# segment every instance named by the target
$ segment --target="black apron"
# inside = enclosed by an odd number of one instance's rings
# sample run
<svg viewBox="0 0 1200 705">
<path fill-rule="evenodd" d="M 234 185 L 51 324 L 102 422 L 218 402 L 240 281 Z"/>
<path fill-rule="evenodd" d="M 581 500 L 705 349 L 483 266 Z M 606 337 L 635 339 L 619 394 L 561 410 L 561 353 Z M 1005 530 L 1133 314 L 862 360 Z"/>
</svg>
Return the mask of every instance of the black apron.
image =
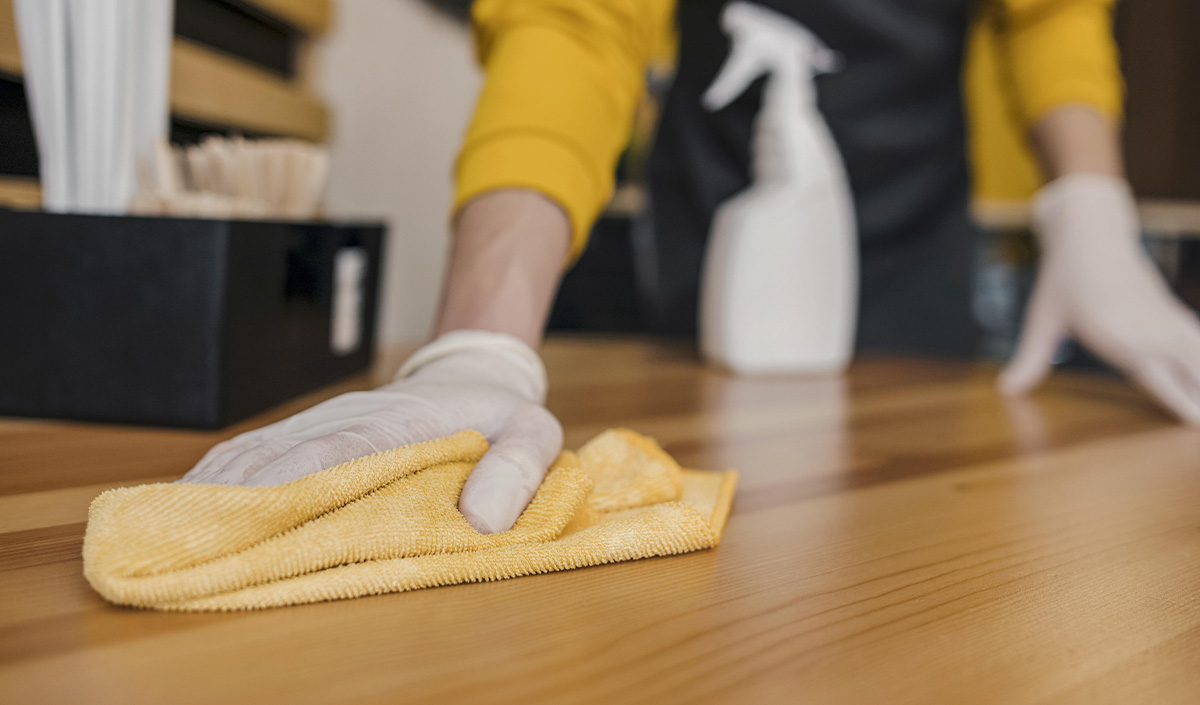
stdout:
<svg viewBox="0 0 1200 705">
<path fill-rule="evenodd" d="M 860 243 L 860 298 L 857 345 L 858 349 L 961 355 L 975 353 L 978 335 L 971 308 L 974 227 L 968 215 L 970 189 L 961 88 L 962 60 L 973 0 L 763 0 L 759 4 L 792 16 L 842 57 L 840 71 L 816 77 L 817 102 L 839 148 L 854 196 Z M 669 335 L 696 336 L 698 292 L 705 246 L 715 208 L 750 184 L 749 164 L 752 123 L 761 105 L 763 78 L 725 109 L 710 114 L 699 101 L 726 59 L 731 43 L 718 24 L 726 0 L 679 0 L 680 53 L 677 74 L 668 95 L 649 167 L 652 213 L 635 235 L 643 307 L 652 330 Z"/>
</svg>

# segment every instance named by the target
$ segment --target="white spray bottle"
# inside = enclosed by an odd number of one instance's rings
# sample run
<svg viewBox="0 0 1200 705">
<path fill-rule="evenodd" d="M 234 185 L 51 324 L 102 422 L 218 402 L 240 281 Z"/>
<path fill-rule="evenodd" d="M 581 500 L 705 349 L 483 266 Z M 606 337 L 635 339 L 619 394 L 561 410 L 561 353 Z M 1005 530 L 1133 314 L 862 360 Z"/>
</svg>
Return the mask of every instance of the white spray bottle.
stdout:
<svg viewBox="0 0 1200 705">
<path fill-rule="evenodd" d="M 735 100 L 759 75 L 768 74 L 761 108 L 755 120 L 752 148 L 752 185 L 722 204 L 715 213 L 703 272 L 700 307 L 700 340 L 703 357 L 741 373 L 817 372 L 842 370 L 852 355 L 857 305 L 857 240 L 852 197 L 838 149 L 816 105 L 813 75 L 833 70 L 837 56 L 803 26 L 787 16 L 747 2 L 730 3 L 722 14 L 722 27 L 732 38 L 732 51 L 703 99 L 706 109 L 717 110 Z"/>
</svg>

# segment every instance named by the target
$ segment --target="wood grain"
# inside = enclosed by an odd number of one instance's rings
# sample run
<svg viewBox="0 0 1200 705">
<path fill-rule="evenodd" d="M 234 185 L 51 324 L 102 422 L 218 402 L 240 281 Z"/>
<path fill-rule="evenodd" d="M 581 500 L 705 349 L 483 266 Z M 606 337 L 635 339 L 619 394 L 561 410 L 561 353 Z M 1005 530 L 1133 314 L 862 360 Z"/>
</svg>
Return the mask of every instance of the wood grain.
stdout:
<svg viewBox="0 0 1200 705">
<path fill-rule="evenodd" d="M 930 703 L 1196 703 L 1200 694 L 1200 433 L 1174 425 L 1134 391 L 1108 377 L 1061 374 L 1032 400 L 1004 402 L 991 391 L 994 367 L 913 360 L 861 359 L 845 378 L 733 378 L 699 366 L 682 346 L 559 338 L 544 351 L 553 384 L 549 406 L 563 422 L 570 446 L 609 426 L 625 425 L 655 436 L 689 466 L 740 468 L 743 479 L 723 544 L 714 551 L 498 582 L 237 615 L 167 615 L 112 608 L 92 593 L 81 577 L 79 551 L 88 499 L 108 486 L 176 477 L 216 441 L 338 392 L 368 387 L 396 367 L 394 355 L 376 370 L 217 434 L 16 419 L 0 422 L 0 691 L 3 702 L 215 702 Z"/>
</svg>

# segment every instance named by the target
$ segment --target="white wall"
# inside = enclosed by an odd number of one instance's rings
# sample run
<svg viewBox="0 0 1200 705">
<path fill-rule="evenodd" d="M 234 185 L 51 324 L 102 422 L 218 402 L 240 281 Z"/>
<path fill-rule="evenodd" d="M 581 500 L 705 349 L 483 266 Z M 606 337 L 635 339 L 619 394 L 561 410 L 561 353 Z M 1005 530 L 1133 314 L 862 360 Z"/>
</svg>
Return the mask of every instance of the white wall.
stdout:
<svg viewBox="0 0 1200 705">
<path fill-rule="evenodd" d="M 452 196 L 452 164 L 474 104 L 480 82 L 467 29 L 417 0 L 335 0 L 334 26 L 320 44 L 316 58 L 318 88 L 332 111 L 333 127 L 331 134 L 332 168 L 325 209 L 333 217 L 383 217 L 390 225 L 384 277 L 380 343 L 419 343 L 430 330 L 449 244 L 447 218 Z"/>
</svg>

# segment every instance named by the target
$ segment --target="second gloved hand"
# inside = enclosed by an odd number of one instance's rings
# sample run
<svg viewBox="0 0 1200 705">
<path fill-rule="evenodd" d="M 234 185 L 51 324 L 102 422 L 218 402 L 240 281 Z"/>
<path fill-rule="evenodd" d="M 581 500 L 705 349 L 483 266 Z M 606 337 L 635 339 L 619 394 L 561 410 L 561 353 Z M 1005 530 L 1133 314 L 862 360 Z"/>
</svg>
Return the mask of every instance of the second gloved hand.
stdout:
<svg viewBox="0 0 1200 705">
<path fill-rule="evenodd" d="M 1073 174 L 1054 181 L 1040 193 L 1035 204 L 1034 223 L 1043 254 L 1017 353 L 999 380 L 1002 392 L 1021 395 L 1036 386 L 1049 371 L 1057 348 L 1066 336 L 1072 335 L 1100 357 L 1128 375 L 1184 421 L 1200 425 L 1200 326 L 1195 315 L 1172 295 L 1156 268 L 1140 249 L 1138 216 L 1132 195 L 1125 181 L 1097 174 Z"/>
<path fill-rule="evenodd" d="M 492 445 L 468 478 L 458 505 L 469 523 L 483 534 L 510 529 L 537 490 L 548 467 L 562 448 L 562 429 L 556 419 L 543 407 L 547 384 L 541 361 L 532 349 L 511 336 L 475 331 L 459 331 L 447 334 L 414 354 L 398 373 L 397 381 L 376 390 L 344 394 L 272 425 L 237 436 L 214 447 L 181 481 L 186 482 L 267 486 L 288 482 L 362 456 L 471 429 L 486 435 Z"/>
</svg>

